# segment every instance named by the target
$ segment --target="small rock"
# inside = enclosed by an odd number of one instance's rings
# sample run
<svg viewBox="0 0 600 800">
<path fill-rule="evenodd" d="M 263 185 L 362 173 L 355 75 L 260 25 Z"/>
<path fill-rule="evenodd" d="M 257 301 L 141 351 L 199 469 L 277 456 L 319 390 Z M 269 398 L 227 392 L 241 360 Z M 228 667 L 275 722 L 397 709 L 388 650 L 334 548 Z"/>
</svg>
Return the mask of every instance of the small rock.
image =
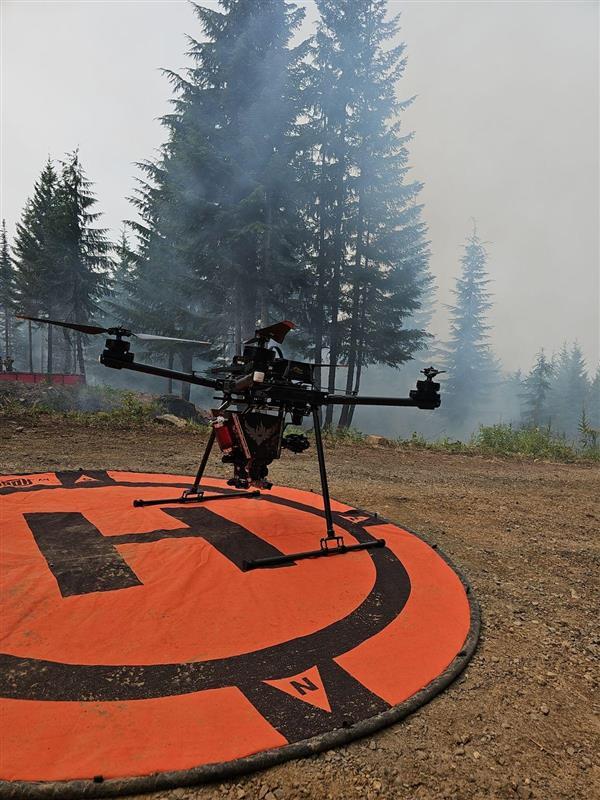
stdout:
<svg viewBox="0 0 600 800">
<path fill-rule="evenodd" d="M 544 702 L 540 707 L 540 712 L 541 710 L 542 714 L 547 715 L 549 714 L 549 708 Z"/>
<path fill-rule="evenodd" d="M 260 789 L 259 794 L 259 800 L 264 800 L 264 799 L 269 791 L 269 789 L 267 785 L 263 784 Z"/>
<path fill-rule="evenodd" d="M 24 431 L 24 427 L 22 426 L 18 426 L 14 429 L 16 433 L 21 433 Z"/>
<path fill-rule="evenodd" d="M 187 422 L 185 420 L 178 417 L 172 414 L 162 414 L 154 417 L 153 421 L 159 424 L 166 425 L 179 428 L 183 428 L 187 426 Z"/>
<path fill-rule="evenodd" d="M 242 800 L 246 797 L 246 793 L 244 789 L 243 788 L 239 788 L 236 796 L 237 798 L 237 800 Z"/>
<path fill-rule="evenodd" d="M 369 748 L 372 750 L 377 750 L 377 744 L 374 739 L 369 742 Z"/>
<path fill-rule="evenodd" d="M 572 756 L 575 754 L 575 750 L 572 746 L 568 746 L 565 751 L 569 754 L 568 755 Z"/>
<path fill-rule="evenodd" d="M 376 435 L 367 435 L 365 438 L 365 443 L 375 446 L 385 447 L 390 445 L 390 440 L 382 436 Z"/>
<path fill-rule="evenodd" d="M 280 787 L 273 790 L 273 793 L 277 800 L 282 800 L 285 796 L 285 791 Z"/>
</svg>

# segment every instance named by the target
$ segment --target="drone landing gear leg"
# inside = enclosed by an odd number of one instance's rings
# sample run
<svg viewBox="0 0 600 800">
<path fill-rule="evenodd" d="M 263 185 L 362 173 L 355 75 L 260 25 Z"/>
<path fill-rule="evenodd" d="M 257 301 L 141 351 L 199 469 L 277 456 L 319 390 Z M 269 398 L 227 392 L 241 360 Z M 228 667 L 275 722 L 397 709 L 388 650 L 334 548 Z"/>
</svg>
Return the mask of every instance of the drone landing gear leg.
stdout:
<svg viewBox="0 0 600 800">
<path fill-rule="evenodd" d="M 385 546 L 385 539 L 377 539 L 352 545 L 345 545 L 342 537 L 335 534 L 332 515 L 320 422 L 318 406 L 312 406 L 312 413 L 323 500 L 326 526 L 326 536 L 320 539 L 320 549 L 292 554 L 253 560 L 244 563 L 244 569 L 249 570 L 257 568 L 288 565 L 303 559 L 340 555 L 353 551 L 362 550 Z"/>
<path fill-rule="evenodd" d="M 167 503 L 176 503 L 180 504 L 205 502 L 217 499 L 221 500 L 226 499 L 244 497 L 256 497 L 260 495 L 259 490 L 249 492 L 245 491 L 233 492 L 225 494 L 218 494 L 205 497 L 203 491 L 199 489 L 200 482 L 207 464 L 215 439 L 215 431 L 212 427 L 209 438 L 199 467 L 193 484 L 191 488 L 184 490 L 180 497 L 173 498 L 149 500 L 137 499 L 132 502 L 135 507 L 141 507 L 157 505 L 161 505 Z"/>
</svg>

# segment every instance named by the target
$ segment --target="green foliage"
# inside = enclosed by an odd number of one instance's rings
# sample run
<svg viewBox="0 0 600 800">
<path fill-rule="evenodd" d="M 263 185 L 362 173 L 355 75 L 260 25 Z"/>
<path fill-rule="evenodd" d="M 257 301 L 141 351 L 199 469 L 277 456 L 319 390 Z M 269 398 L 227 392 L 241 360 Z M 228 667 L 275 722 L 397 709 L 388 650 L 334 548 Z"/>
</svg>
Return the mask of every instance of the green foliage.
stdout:
<svg viewBox="0 0 600 800">
<path fill-rule="evenodd" d="M 522 419 L 525 427 L 534 428 L 551 424 L 552 415 L 549 403 L 549 395 L 552 385 L 552 381 L 555 375 L 555 365 L 547 359 L 542 348 L 536 356 L 534 367 L 522 382 L 523 392 L 521 396 L 523 406 Z"/>
<path fill-rule="evenodd" d="M 444 398 L 442 412 L 457 429 L 471 424 L 490 397 L 495 380 L 497 366 L 489 345 L 489 333 L 490 327 L 487 323 L 487 315 L 491 306 L 487 268 L 487 252 L 475 229 L 466 242 L 461 260 L 461 273 L 453 290 L 456 300 L 454 305 L 449 307 L 451 315 L 451 333 L 450 340 L 443 351 L 443 367 L 449 375 L 444 383 Z"/>
<path fill-rule="evenodd" d="M 549 427 L 514 428 L 510 425 L 499 424 L 490 426 L 482 426 L 474 437 L 471 445 L 480 452 L 504 456 L 513 455 L 544 459 L 563 461 L 570 461 L 578 458 L 577 450 L 562 438 L 555 435 Z"/>
<path fill-rule="evenodd" d="M 355 428 L 349 427 L 339 427 L 335 429 L 328 428 L 323 431 L 323 438 L 326 445 L 334 448 L 336 445 L 357 444 L 364 442 L 366 435 Z"/>
<path fill-rule="evenodd" d="M 84 386 L 76 387 L 64 386 L 48 383 L 31 385 L 22 385 L 16 382 L 0 384 L 0 415 L 6 417 L 25 417 L 50 414 L 67 415 L 68 419 L 94 425 L 125 427 L 129 424 L 134 425 L 150 421 L 160 410 L 155 400 L 130 391 L 125 391 L 106 386 Z"/>
<path fill-rule="evenodd" d="M 578 426 L 579 434 L 579 441 L 584 451 L 593 454 L 600 456 L 600 430 L 592 426 L 589 421 L 584 407 L 581 414 Z"/>
<path fill-rule="evenodd" d="M 578 427 L 582 409 L 588 405 L 588 394 L 590 388 L 583 356 L 579 346 L 575 341 L 570 349 L 564 344 L 556 360 L 554 368 L 554 379 L 551 384 L 549 396 L 550 411 L 552 416 L 552 427 L 557 431 L 572 439 L 576 438 L 578 434 Z"/>
<path fill-rule="evenodd" d="M 327 382 L 330 393 L 335 387 L 338 361 L 348 360 L 343 376 L 348 392 L 359 390 L 363 365 L 382 363 L 399 367 L 425 342 L 423 331 L 405 326 L 408 319 L 417 310 L 432 281 L 427 270 L 429 251 L 418 199 L 422 184 L 408 179 L 408 136 L 401 134 L 399 117 L 410 101 L 398 102 L 395 88 L 406 64 L 405 46 L 388 47 L 399 31 L 399 15 L 388 18 L 386 0 L 317 0 L 321 17 L 312 47 L 307 73 L 308 120 L 305 131 L 313 157 L 305 167 L 306 203 L 305 216 L 310 235 L 307 307 L 310 351 L 320 363 L 324 347 L 328 349 L 329 372 Z M 354 409 L 350 405 L 341 411 L 340 426 L 350 427 Z M 326 409 L 326 426 L 333 424 L 333 406 Z"/>
<path fill-rule="evenodd" d="M 13 249 L 15 266 L 15 288 L 14 307 L 27 314 L 87 323 L 99 312 L 98 301 L 106 289 L 110 264 L 109 252 L 111 248 L 105 230 L 95 227 L 99 214 L 93 210 L 96 202 L 76 151 L 60 163 L 59 174 L 49 158 L 34 188 L 32 198 L 28 200 L 19 223 Z M 47 372 L 53 372 L 55 355 L 62 355 L 62 372 L 73 372 L 76 366 L 84 375 L 84 337 L 64 329 L 59 334 L 48 325 L 43 332 L 47 337 Z M 29 370 L 33 371 L 31 323 L 29 326 Z"/>
<path fill-rule="evenodd" d="M 296 206 L 294 160 L 297 118 L 299 113 L 297 80 L 292 78 L 304 52 L 289 45 L 305 13 L 283 0 L 233 0 L 222 5 L 222 10 L 193 6 L 204 33 L 202 42 L 189 38 L 192 66 L 182 75 L 167 73 L 175 89 L 174 112 L 162 118 L 168 137 L 157 162 L 142 163 L 146 178 L 134 200 L 143 222 L 133 226 L 138 240 L 139 255 L 130 287 L 127 319 L 139 328 L 169 336 L 206 337 L 214 342 L 213 355 L 233 344 L 239 353 L 242 340 L 254 332 L 258 317 L 265 320 L 275 312 L 293 316 L 289 308 L 298 281 L 301 232 Z M 190 350 L 163 348 L 163 356 L 180 358 L 184 369 L 191 369 Z"/>
</svg>

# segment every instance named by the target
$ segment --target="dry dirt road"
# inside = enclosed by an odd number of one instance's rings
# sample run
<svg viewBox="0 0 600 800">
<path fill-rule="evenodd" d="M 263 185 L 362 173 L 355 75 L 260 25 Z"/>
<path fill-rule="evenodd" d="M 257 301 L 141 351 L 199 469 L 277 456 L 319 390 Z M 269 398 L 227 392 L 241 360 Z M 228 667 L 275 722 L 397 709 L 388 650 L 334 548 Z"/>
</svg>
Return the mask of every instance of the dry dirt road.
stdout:
<svg viewBox="0 0 600 800">
<path fill-rule="evenodd" d="M 509 460 L 414 450 L 378 449 L 361 445 L 338 445 L 328 449 L 332 495 L 343 501 L 375 510 L 430 537 L 458 564 L 471 582 L 482 609 L 483 627 L 478 650 L 466 671 L 451 687 L 406 720 L 369 739 L 301 761 L 293 762 L 228 783 L 160 792 L 143 798 L 214 800 L 220 798 L 258 800 L 393 798 L 415 800 L 489 798 L 600 799 L 600 699 L 598 691 L 600 520 L 600 484 L 597 466 Z M 0 419 L 0 472 L 38 471 L 56 468 L 120 468 L 193 474 L 201 442 L 200 436 L 152 427 L 130 431 L 104 431 L 40 420 L 35 423 Z M 275 482 L 318 490 L 318 474 L 312 449 L 299 456 L 286 455 L 271 471 Z M 209 474 L 224 474 L 216 456 L 210 464 Z"/>
</svg>

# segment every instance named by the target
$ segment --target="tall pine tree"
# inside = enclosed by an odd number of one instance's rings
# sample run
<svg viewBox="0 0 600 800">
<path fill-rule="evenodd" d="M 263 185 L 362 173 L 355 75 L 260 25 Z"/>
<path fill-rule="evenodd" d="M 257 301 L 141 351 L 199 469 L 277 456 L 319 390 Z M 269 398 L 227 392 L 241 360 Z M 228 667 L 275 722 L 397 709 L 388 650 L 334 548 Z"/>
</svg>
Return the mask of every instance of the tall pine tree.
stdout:
<svg viewBox="0 0 600 800">
<path fill-rule="evenodd" d="M 26 314 L 83 322 L 90 322 L 98 310 L 97 301 L 105 289 L 110 265 L 109 251 L 111 246 L 104 230 L 94 227 L 99 215 L 93 208 L 96 202 L 76 152 L 67 156 L 58 174 L 50 158 L 35 185 L 32 198 L 28 200 L 19 223 L 14 246 L 16 301 L 19 309 Z M 63 370 L 68 371 L 77 363 L 80 373 L 85 374 L 82 334 L 76 334 L 73 341 L 69 332 L 63 329 L 61 342 L 52 326 L 45 326 L 44 332 L 47 338 L 46 368 L 49 375 L 54 369 L 55 346 L 63 353 Z M 29 368 L 33 372 L 32 329 L 29 323 Z"/>
<path fill-rule="evenodd" d="M 13 251 L 16 270 L 15 277 L 16 302 L 19 310 L 27 314 L 35 316 L 45 313 L 49 315 L 55 307 L 56 301 L 61 295 L 59 270 L 57 269 L 59 248 L 58 219 L 56 196 L 58 179 L 53 163 L 49 157 L 35 185 L 32 197 L 27 201 L 17 228 Z M 28 321 L 28 351 L 29 371 L 33 373 L 33 334 L 32 323 Z M 53 332 L 51 326 L 44 332 L 49 339 L 47 371 L 52 372 L 52 350 Z"/>
<path fill-rule="evenodd" d="M 497 366 L 489 344 L 489 326 L 487 322 L 487 314 L 492 305 L 488 287 L 490 282 L 487 271 L 487 252 L 475 229 L 466 242 L 461 260 L 461 273 L 454 290 L 455 304 L 449 307 L 451 315 L 450 339 L 443 351 L 444 368 L 448 374 L 444 387 L 443 413 L 452 425 L 456 434 L 466 434 L 473 428 L 478 413 L 489 399 L 496 376 Z"/>
<path fill-rule="evenodd" d="M 521 400 L 522 404 L 522 425 L 533 428 L 551 425 L 552 416 L 549 401 L 549 396 L 555 371 L 552 361 L 548 360 L 542 348 L 536 355 L 533 368 L 522 382 Z"/>
<path fill-rule="evenodd" d="M 556 363 L 555 377 L 551 385 L 550 401 L 552 413 L 552 426 L 556 432 L 574 440 L 577 436 L 578 427 L 583 409 L 587 407 L 588 402 L 589 382 L 587 375 L 586 366 L 580 346 L 576 342 L 570 348 L 564 343 L 557 358 Z"/>
<path fill-rule="evenodd" d="M 13 357 L 14 347 L 14 326 L 15 282 L 13 266 L 11 260 L 6 227 L 6 222 L 3 218 L 0 234 L 0 320 L 2 343 L 0 350 L 7 357 Z"/>
<path fill-rule="evenodd" d="M 165 335 L 205 335 L 227 347 L 232 339 L 238 352 L 245 337 L 252 333 L 259 319 L 265 322 L 275 314 L 287 313 L 292 290 L 301 280 L 300 254 L 303 236 L 294 188 L 298 108 L 297 81 L 294 77 L 304 50 L 288 46 L 305 13 L 283 0 L 224 0 L 220 10 L 194 5 L 206 40 L 189 40 L 193 65 L 183 76 L 168 72 L 176 91 L 173 113 L 162 119 L 169 136 L 158 162 L 142 164 L 146 177 L 135 200 L 143 221 L 136 227 L 139 246 L 137 278 L 147 301 L 148 322 Z M 186 368 L 191 368 L 189 352 L 178 353 Z M 154 302 L 144 286 L 158 291 Z"/>
<path fill-rule="evenodd" d="M 371 363 L 384 363 L 395 367 L 405 362 L 424 341 L 422 330 L 404 328 L 406 321 L 417 309 L 430 279 L 427 272 L 428 250 L 417 198 L 421 185 L 407 180 L 408 138 L 401 135 L 398 116 L 407 103 L 398 102 L 394 89 L 405 67 L 404 45 L 385 48 L 398 31 L 398 17 L 386 20 L 387 4 L 384 0 L 317 0 L 321 18 L 312 57 L 311 129 L 317 161 L 315 188 L 315 210 L 307 216 L 312 221 L 316 271 L 314 355 L 319 362 L 323 345 L 328 344 L 330 363 L 328 389 L 335 389 L 337 362 L 347 358 L 346 391 L 359 391 L 362 366 Z M 343 410 L 339 424 L 346 426 L 351 422 L 352 410 L 349 406 Z M 332 424 L 333 407 L 327 410 L 326 424 Z"/>
</svg>

